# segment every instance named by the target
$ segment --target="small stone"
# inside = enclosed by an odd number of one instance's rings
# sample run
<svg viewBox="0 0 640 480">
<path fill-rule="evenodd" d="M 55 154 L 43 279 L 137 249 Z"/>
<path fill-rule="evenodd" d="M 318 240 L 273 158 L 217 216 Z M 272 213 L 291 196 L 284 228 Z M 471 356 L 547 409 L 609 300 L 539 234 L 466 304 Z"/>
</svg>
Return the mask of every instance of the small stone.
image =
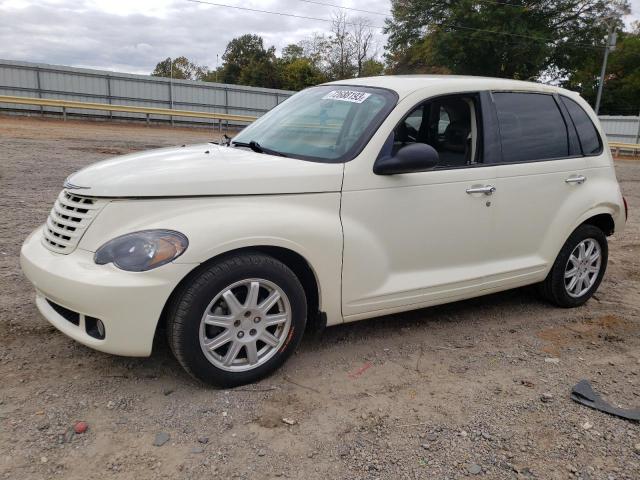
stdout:
<svg viewBox="0 0 640 480">
<path fill-rule="evenodd" d="M 545 363 L 555 364 L 559 364 L 560 363 L 560 359 L 558 358 L 550 357 L 544 359 Z"/>
<path fill-rule="evenodd" d="M 202 437 L 198 437 L 197 441 L 202 444 L 207 444 L 209 441 L 209 437 L 203 436 Z"/>
<path fill-rule="evenodd" d="M 195 446 L 191 448 L 190 452 L 193 454 L 200 454 L 204 452 L 204 448 L 199 446 Z"/>
<path fill-rule="evenodd" d="M 430 433 L 431 434 L 427 434 L 425 438 L 427 441 L 432 442 L 436 441 L 438 437 L 437 436 L 436 434 Z"/>
<path fill-rule="evenodd" d="M 288 418 L 284 417 L 283 419 L 282 417 L 282 422 L 288 425 L 295 425 L 296 423 L 297 422 L 293 419 Z"/>
<path fill-rule="evenodd" d="M 422 446 L 421 447 L 426 450 L 430 448 L 429 444 L 424 443 L 420 445 Z"/>
<path fill-rule="evenodd" d="M 78 421 L 74 426 L 74 430 L 76 434 L 82 434 L 86 432 L 88 428 L 88 424 L 86 422 L 82 421 Z"/>
<path fill-rule="evenodd" d="M 260 457 L 262 457 L 266 455 L 266 452 L 262 449 L 258 451 L 257 455 Z"/>
<path fill-rule="evenodd" d="M 170 388 L 166 388 L 161 392 L 166 396 L 167 396 L 173 393 L 174 391 L 174 389 Z"/>
<path fill-rule="evenodd" d="M 549 403 L 553 401 L 553 395 L 550 393 L 543 393 L 540 398 L 540 400 L 544 403 Z"/>
<path fill-rule="evenodd" d="M 40 460 L 42 464 L 43 463 L 47 463 L 48 462 L 48 458 L 44 456 L 42 456 Z"/>
<path fill-rule="evenodd" d="M 473 475 L 477 475 L 481 473 L 482 471 L 482 467 L 477 464 L 470 464 L 467 469 L 469 473 Z"/>
<path fill-rule="evenodd" d="M 593 424 L 588 421 L 586 421 L 583 425 L 582 423 L 582 428 L 585 430 L 590 430 L 593 426 Z"/>
<path fill-rule="evenodd" d="M 159 447 L 163 445 L 169 441 L 170 437 L 169 433 L 163 432 L 158 432 L 155 437 L 153 444 L 154 446 L 158 446 Z"/>
<path fill-rule="evenodd" d="M 636 443 L 634 446 L 634 449 L 635 453 L 640 454 L 640 443 Z"/>
<path fill-rule="evenodd" d="M 110 401 L 108 402 L 107 403 L 107 408 L 110 409 L 114 409 L 116 405 L 114 401 Z"/>
</svg>

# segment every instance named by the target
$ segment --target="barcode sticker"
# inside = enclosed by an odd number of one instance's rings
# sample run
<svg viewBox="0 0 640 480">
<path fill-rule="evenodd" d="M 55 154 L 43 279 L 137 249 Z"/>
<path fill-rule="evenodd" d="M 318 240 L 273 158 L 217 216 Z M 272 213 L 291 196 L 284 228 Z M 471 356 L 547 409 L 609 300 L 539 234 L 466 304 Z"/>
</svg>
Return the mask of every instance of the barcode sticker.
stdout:
<svg viewBox="0 0 640 480">
<path fill-rule="evenodd" d="M 322 99 L 343 101 L 360 104 L 364 102 L 372 94 L 364 92 L 345 90 L 334 90 L 325 95 Z"/>
</svg>

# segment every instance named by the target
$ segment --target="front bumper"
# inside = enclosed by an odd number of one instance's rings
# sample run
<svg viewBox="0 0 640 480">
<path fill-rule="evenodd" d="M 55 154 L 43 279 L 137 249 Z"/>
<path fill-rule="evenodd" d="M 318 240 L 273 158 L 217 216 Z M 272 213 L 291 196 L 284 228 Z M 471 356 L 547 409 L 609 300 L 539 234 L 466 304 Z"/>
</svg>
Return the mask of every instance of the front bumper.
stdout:
<svg viewBox="0 0 640 480">
<path fill-rule="evenodd" d="M 171 263 L 147 272 L 126 272 L 111 265 L 96 265 L 93 260 L 93 253 L 79 248 L 67 255 L 51 252 L 42 245 L 42 227 L 30 235 L 22 246 L 20 260 L 23 272 L 36 288 L 36 303 L 43 316 L 60 331 L 84 345 L 107 353 L 130 356 L 150 356 L 157 323 L 166 302 L 175 287 L 195 266 L 191 264 L 177 264 Z M 99 339 L 87 334 L 84 323 L 84 315 L 100 319 L 105 326 L 105 339 Z M 80 315 L 80 324 L 76 325 L 68 320 L 54 309 L 47 299 Z"/>
</svg>

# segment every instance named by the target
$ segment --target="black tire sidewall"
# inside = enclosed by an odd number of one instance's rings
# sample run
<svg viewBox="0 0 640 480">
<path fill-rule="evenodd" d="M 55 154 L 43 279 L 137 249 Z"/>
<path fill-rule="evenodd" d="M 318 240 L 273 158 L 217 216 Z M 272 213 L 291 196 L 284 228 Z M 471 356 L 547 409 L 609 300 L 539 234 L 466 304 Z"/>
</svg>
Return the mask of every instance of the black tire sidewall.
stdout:
<svg viewBox="0 0 640 480">
<path fill-rule="evenodd" d="M 191 281 L 191 287 L 187 286 L 190 293 L 189 298 L 182 297 L 182 307 L 186 313 L 182 319 L 182 331 L 176 346 L 172 345 L 175 354 L 178 349 L 181 362 L 193 376 L 206 383 L 221 387 L 231 387 L 254 382 L 269 375 L 283 364 L 301 342 L 306 323 L 307 309 L 304 290 L 294 273 L 278 260 L 265 255 L 251 255 L 220 263 L 207 270 Z M 206 309 L 215 296 L 230 285 L 249 278 L 259 278 L 271 281 L 280 287 L 288 297 L 292 315 L 292 322 L 285 342 L 274 356 L 264 364 L 249 371 L 241 372 L 232 372 L 220 369 L 211 363 L 202 351 L 199 340 L 201 319 Z"/>
<path fill-rule="evenodd" d="M 605 234 L 598 228 L 592 225 L 581 225 L 571 234 L 565 243 L 558 256 L 547 280 L 551 296 L 553 301 L 560 306 L 569 308 L 583 305 L 595 292 L 598 288 L 604 276 L 607 267 L 608 259 L 608 243 Z M 577 245 L 582 241 L 591 238 L 597 241 L 601 250 L 601 267 L 595 282 L 587 292 L 579 297 L 573 297 L 568 294 L 566 290 L 564 276 L 567 263 L 571 254 Z"/>
</svg>

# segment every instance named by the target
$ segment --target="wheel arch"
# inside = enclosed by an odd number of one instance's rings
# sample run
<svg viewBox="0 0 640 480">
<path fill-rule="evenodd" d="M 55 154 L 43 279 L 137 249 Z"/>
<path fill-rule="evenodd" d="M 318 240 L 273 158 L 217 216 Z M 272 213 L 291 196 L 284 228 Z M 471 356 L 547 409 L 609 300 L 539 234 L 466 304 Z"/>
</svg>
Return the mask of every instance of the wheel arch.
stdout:
<svg viewBox="0 0 640 480">
<path fill-rule="evenodd" d="M 589 217 L 580 224 L 581 225 L 587 224 L 592 225 L 602 230 L 605 236 L 611 236 L 615 231 L 615 222 L 612 214 L 608 213 L 599 213 Z"/>
<path fill-rule="evenodd" d="M 290 268 L 302 284 L 307 300 L 307 330 L 322 330 L 326 325 L 326 315 L 320 311 L 321 289 L 317 275 L 310 262 L 298 252 L 285 247 L 269 245 L 257 245 L 253 246 L 241 247 L 220 253 L 199 264 L 179 281 L 166 301 L 156 328 L 156 337 L 159 330 L 164 329 L 167 321 L 168 308 L 175 299 L 195 276 L 212 264 L 230 256 L 252 252 L 265 254 L 273 257 L 280 261 Z"/>
</svg>

